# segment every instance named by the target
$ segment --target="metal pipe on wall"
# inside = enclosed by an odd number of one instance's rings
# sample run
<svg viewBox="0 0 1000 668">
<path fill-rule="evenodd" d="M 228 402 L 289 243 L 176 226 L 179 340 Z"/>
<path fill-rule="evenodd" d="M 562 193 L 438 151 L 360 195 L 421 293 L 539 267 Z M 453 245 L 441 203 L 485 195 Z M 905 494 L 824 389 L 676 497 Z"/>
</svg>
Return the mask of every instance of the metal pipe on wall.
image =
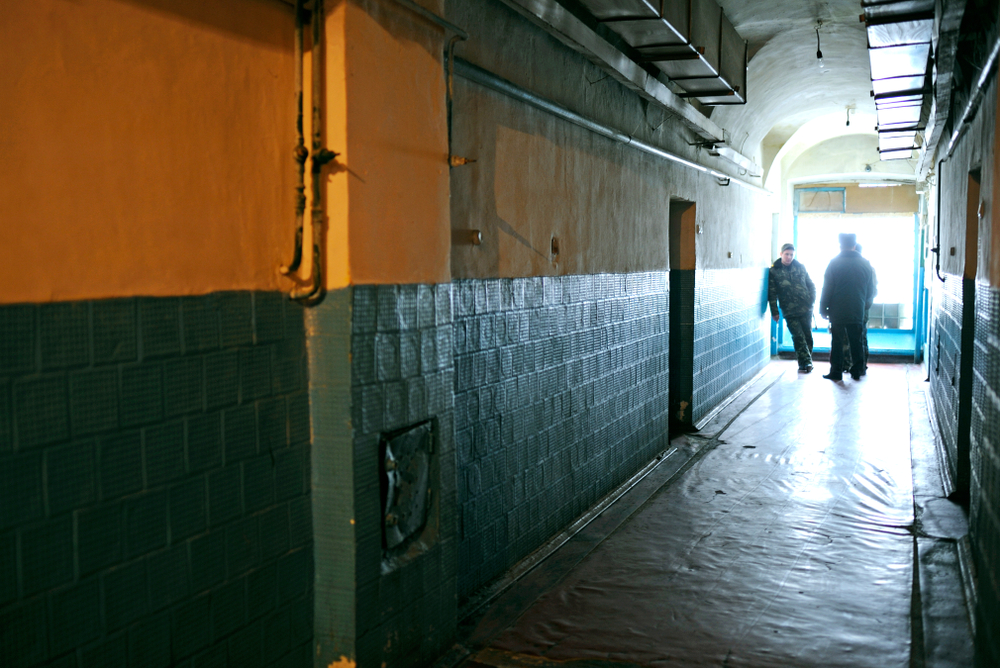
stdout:
<svg viewBox="0 0 1000 668">
<path fill-rule="evenodd" d="M 296 122 L 297 140 L 293 155 L 296 166 L 296 199 L 295 212 L 296 226 L 294 254 L 291 263 L 280 267 L 280 271 L 284 276 L 299 269 L 302 257 L 304 214 L 306 203 L 304 177 L 305 163 L 309 153 L 304 144 L 303 121 L 303 60 L 304 56 L 303 37 L 303 0 L 296 0 L 294 8 L 295 18 L 294 50 L 295 70 L 295 94 L 297 113 Z"/>
<path fill-rule="evenodd" d="M 312 72 L 312 143 L 311 188 L 312 200 L 310 225 L 312 237 L 312 279 L 309 284 L 292 290 L 288 296 L 309 306 L 319 303 L 325 295 L 325 285 L 323 273 L 325 260 L 325 246 L 323 233 L 322 168 L 339 154 L 323 147 L 323 70 L 325 19 L 323 0 L 314 0 L 312 10 L 312 46 L 311 50 Z M 294 46 L 297 143 L 293 155 L 296 164 L 296 233 L 294 254 L 291 262 L 278 270 L 285 276 L 298 270 L 301 264 L 304 232 L 304 216 L 306 205 L 304 174 L 306 161 L 311 153 L 305 146 L 303 127 L 303 60 L 304 56 L 303 33 L 304 0 L 294 0 L 295 22 Z M 468 33 L 410 0 L 395 0 L 425 19 L 454 33 L 457 39 L 468 39 Z"/>
<path fill-rule="evenodd" d="M 409 9 L 420 16 L 454 34 L 462 40 L 466 40 L 470 37 L 467 32 L 458 26 L 437 15 L 421 6 L 412 0 L 394 0 L 399 4 Z"/>
<path fill-rule="evenodd" d="M 975 85 L 976 91 L 971 97 L 958 124 L 951 137 L 945 157 L 950 158 L 954 152 L 958 142 L 971 123 L 986 91 L 989 80 L 997 69 L 997 60 L 1000 53 L 1000 37 L 995 42 L 985 64 Z"/>
<path fill-rule="evenodd" d="M 710 175 L 726 182 L 719 185 L 727 185 L 731 182 L 748 189 L 767 194 L 772 194 L 764 188 L 728 175 L 641 141 L 620 131 L 565 108 L 492 73 L 461 58 L 454 58 L 454 70 L 455 74 L 530 105 L 597 134 L 653 155 Z"/>
<path fill-rule="evenodd" d="M 453 85 L 453 68 L 454 48 L 457 41 L 469 40 L 469 34 L 460 27 L 448 21 L 442 17 L 422 7 L 412 0 L 395 0 L 396 3 L 408 9 L 424 19 L 442 28 L 452 34 L 445 51 L 444 61 L 446 76 L 446 119 L 448 131 L 449 152 L 451 145 L 452 109 Z"/>
<path fill-rule="evenodd" d="M 321 190 L 323 165 L 334 159 L 338 154 L 323 147 L 323 108 L 322 101 L 323 45 L 325 12 L 322 0 L 315 0 L 312 15 L 312 160 L 311 164 L 312 186 L 311 226 L 313 253 L 312 281 L 311 285 L 293 290 L 290 294 L 290 298 L 308 305 L 318 304 L 325 295 L 323 268 L 325 258 L 323 228 L 323 211 Z"/>
<path fill-rule="evenodd" d="M 943 158 L 938 161 L 937 168 L 937 191 L 935 200 L 936 210 L 936 245 L 929 250 L 935 254 L 935 273 L 937 277 L 941 282 L 945 282 L 945 278 L 941 276 L 940 270 L 941 262 L 941 185 L 943 178 L 941 170 L 943 164 L 947 158 Z"/>
</svg>

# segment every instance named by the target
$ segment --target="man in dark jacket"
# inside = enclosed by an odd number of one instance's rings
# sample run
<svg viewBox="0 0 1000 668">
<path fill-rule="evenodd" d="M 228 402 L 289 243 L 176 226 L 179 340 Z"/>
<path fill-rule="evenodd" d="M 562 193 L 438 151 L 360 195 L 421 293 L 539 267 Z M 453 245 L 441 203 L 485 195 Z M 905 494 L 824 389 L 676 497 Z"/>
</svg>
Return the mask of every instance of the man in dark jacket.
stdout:
<svg viewBox="0 0 1000 668">
<path fill-rule="evenodd" d="M 875 293 L 874 277 L 871 265 L 855 250 L 856 238 L 855 234 L 839 234 L 841 253 L 831 261 L 825 273 L 822 294 L 820 300 L 820 314 L 830 321 L 831 339 L 831 372 L 823 377 L 835 381 L 842 380 L 844 361 L 843 344 L 845 337 L 849 344 L 853 362 L 850 372 L 853 379 L 859 380 L 867 362 L 861 339 L 861 332 L 867 308 L 873 301 Z"/>
<path fill-rule="evenodd" d="M 787 243 L 782 246 L 780 256 L 769 269 L 768 297 L 771 314 L 774 321 L 779 322 L 779 304 L 791 334 L 800 372 L 809 372 L 813 369 L 812 358 L 812 350 L 813 346 L 811 317 L 816 295 L 816 289 L 804 266 L 794 258 L 795 250 L 793 244 Z"/>
<path fill-rule="evenodd" d="M 865 368 L 861 372 L 861 376 L 866 375 L 867 367 L 867 360 L 869 357 L 869 352 L 867 332 L 869 317 L 869 313 L 873 303 L 867 303 L 864 319 L 862 324 L 861 339 L 866 362 Z M 843 343 L 844 353 L 844 359 L 843 368 L 848 369 L 853 365 L 853 361 L 848 340 L 845 338 Z M 875 290 L 873 297 L 877 295 L 877 288 L 878 286 L 877 275 L 872 266 L 873 283 Z M 862 245 L 858 242 L 854 249 L 860 254 L 862 254 Z M 869 264 L 871 267 L 870 261 L 864 258 Z"/>
</svg>

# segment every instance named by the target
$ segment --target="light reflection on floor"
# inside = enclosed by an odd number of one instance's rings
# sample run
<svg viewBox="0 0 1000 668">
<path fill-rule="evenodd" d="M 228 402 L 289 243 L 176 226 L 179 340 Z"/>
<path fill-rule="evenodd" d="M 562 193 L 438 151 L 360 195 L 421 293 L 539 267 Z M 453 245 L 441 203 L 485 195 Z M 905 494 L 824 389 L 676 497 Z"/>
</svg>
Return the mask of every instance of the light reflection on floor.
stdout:
<svg viewBox="0 0 1000 668">
<path fill-rule="evenodd" d="M 489 640 L 488 647 L 476 654 L 475 662 L 498 666 L 571 661 L 582 665 L 773 666 L 908 666 L 910 658 L 910 608 L 913 549 L 913 496 L 910 465 L 906 367 L 899 365 L 873 365 L 864 380 L 832 383 L 817 373 L 796 374 L 794 362 L 777 362 L 776 382 L 737 415 L 721 415 L 698 435 L 706 440 L 705 455 L 675 482 L 655 493 L 645 506 L 588 554 L 577 566 L 546 592 L 512 590 L 507 596 L 523 596 L 527 610 Z"/>
</svg>

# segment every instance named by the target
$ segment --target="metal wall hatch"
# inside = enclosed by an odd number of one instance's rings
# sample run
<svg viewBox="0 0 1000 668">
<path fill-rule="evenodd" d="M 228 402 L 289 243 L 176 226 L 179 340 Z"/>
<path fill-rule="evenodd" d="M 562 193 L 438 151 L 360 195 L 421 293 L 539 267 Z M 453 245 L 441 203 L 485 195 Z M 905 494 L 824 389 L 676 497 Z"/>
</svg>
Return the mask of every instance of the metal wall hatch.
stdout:
<svg viewBox="0 0 1000 668">
<path fill-rule="evenodd" d="M 384 548 L 391 551 L 403 545 L 420 532 L 427 520 L 431 494 L 430 477 L 434 435 L 431 422 L 426 422 L 406 429 L 383 435 L 381 441 L 381 476 Z"/>
<path fill-rule="evenodd" d="M 581 4 L 601 23 L 636 50 L 639 62 L 652 64 L 685 92 L 680 97 L 693 98 L 707 105 L 745 104 L 747 100 L 747 45 L 714 0 L 581 0 Z"/>
<path fill-rule="evenodd" d="M 877 114 L 880 158 L 884 160 L 899 159 L 911 159 L 913 151 L 920 148 L 921 140 L 920 133 L 925 129 L 930 108 L 931 92 L 930 80 L 934 15 L 934 0 L 862 0 L 868 43 L 872 89 Z"/>
</svg>

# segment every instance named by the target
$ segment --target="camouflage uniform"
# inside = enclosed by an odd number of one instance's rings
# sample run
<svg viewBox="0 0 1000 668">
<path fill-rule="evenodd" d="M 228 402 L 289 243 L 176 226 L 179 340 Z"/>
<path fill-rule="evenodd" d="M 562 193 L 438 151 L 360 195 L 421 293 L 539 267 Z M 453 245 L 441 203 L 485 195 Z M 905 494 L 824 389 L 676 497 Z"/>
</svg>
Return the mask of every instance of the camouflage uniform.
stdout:
<svg viewBox="0 0 1000 668">
<path fill-rule="evenodd" d="M 804 266 L 795 259 L 786 267 L 779 257 L 769 269 L 768 300 L 772 316 L 778 315 L 778 302 L 793 340 L 793 344 L 800 369 L 806 370 L 812 368 L 812 312 L 816 297 L 816 289 Z"/>
</svg>

